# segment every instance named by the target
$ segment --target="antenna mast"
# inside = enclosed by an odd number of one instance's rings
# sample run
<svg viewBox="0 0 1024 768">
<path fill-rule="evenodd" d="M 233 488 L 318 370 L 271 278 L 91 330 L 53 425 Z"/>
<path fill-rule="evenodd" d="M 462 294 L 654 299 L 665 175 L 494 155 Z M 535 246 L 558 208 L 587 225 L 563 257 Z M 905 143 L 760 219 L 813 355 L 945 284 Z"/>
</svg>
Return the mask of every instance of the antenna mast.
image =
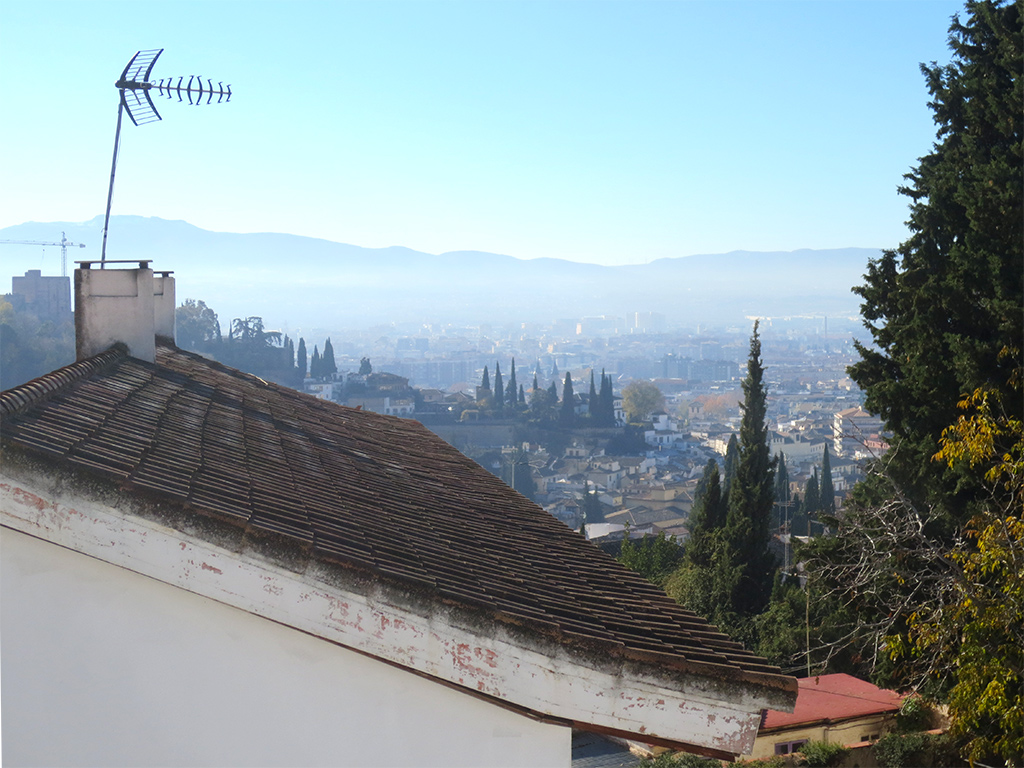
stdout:
<svg viewBox="0 0 1024 768">
<path fill-rule="evenodd" d="M 123 113 L 127 112 L 129 117 L 136 126 L 158 121 L 162 119 L 151 98 L 150 91 L 156 87 L 157 93 L 170 99 L 176 94 L 180 103 L 187 98 L 189 104 L 199 105 L 203 103 L 210 104 L 215 95 L 218 103 L 230 101 L 232 87 L 219 82 L 215 88 L 207 78 L 207 88 L 203 88 L 203 77 L 190 76 L 187 84 L 183 86 L 184 77 L 179 77 L 176 85 L 173 78 L 161 79 L 155 84 L 149 81 L 153 67 L 164 49 L 137 51 L 128 63 L 115 85 L 120 94 L 113 155 L 102 238 L 101 257 L 101 269 L 104 264 L 111 206 Z"/>
</svg>

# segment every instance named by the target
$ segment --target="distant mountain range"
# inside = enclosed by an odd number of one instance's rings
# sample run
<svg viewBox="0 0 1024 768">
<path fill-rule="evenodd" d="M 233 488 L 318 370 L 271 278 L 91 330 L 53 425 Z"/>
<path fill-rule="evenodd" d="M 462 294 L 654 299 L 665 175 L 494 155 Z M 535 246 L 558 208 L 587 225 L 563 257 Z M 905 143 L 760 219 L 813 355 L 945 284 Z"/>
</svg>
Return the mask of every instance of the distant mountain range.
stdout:
<svg viewBox="0 0 1024 768">
<path fill-rule="evenodd" d="M 780 252 L 745 252 L 660 259 L 647 264 L 609 267 L 554 259 L 525 260 L 485 252 L 462 251 L 433 255 L 401 247 L 375 249 L 288 234 L 237 234 L 206 231 L 182 221 L 119 215 L 111 218 L 108 259 L 151 259 L 153 269 L 175 271 L 178 299 L 202 299 L 227 323 L 233 317 L 261 315 L 269 327 L 337 330 L 386 323 L 426 322 L 459 324 L 545 322 L 566 318 L 646 312 L 662 313 L 671 325 L 731 325 L 748 317 L 823 316 L 856 317 L 860 301 L 850 290 L 861 282 L 868 260 L 879 256 L 878 250 L 858 248 Z M 88 247 L 68 249 L 69 275 L 76 260 L 99 260 L 102 234 L 102 216 L 85 223 L 27 223 L 0 230 L 0 240 L 59 241 L 62 230 L 69 240 Z M 44 274 L 60 274 L 59 247 L 0 245 L 0 275 L 5 281 L 30 269 L 42 269 Z"/>
</svg>

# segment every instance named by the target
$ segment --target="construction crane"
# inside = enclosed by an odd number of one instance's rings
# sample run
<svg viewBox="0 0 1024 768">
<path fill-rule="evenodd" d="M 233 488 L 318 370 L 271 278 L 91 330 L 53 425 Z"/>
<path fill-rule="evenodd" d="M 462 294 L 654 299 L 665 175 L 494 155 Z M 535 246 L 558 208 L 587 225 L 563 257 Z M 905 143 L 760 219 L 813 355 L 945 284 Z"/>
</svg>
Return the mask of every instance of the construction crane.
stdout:
<svg viewBox="0 0 1024 768">
<path fill-rule="evenodd" d="M 65 232 L 62 232 L 62 240 L 58 242 L 11 240 L 0 240 L 0 244 L 8 244 L 50 246 L 59 246 L 61 249 L 61 277 L 67 277 L 67 260 L 66 256 L 68 247 L 77 247 L 84 248 L 86 244 L 79 244 L 68 241 Z"/>
</svg>

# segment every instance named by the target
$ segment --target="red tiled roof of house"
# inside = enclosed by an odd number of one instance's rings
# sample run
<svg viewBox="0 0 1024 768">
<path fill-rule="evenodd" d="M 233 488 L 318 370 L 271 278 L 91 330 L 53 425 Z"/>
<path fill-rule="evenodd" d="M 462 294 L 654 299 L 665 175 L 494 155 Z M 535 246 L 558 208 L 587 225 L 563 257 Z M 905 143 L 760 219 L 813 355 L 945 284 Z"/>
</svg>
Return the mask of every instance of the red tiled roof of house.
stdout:
<svg viewBox="0 0 1024 768">
<path fill-rule="evenodd" d="M 760 731 L 786 728 L 824 721 L 835 721 L 875 714 L 899 711 L 904 698 L 894 691 L 881 689 L 870 683 L 847 674 L 838 673 L 798 679 L 798 696 L 793 713 L 786 713 L 767 709 Z"/>
<path fill-rule="evenodd" d="M 287 538 L 326 563 L 371 574 L 436 599 L 456 602 L 490 619 L 534 629 L 582 650 L 642 659 L 661 666 L 792 690 L 793 681 L 593 546 L 416 422 L 345 408 L 257 378 L 171 346 L 158 346 L 155 365 L 112 350 L 0 394 L 0 443 L 5 453 L 41 456 L 72 473 L 180 509 L 188 518 L 211 517 L 254 533 Z"/>
</svg>

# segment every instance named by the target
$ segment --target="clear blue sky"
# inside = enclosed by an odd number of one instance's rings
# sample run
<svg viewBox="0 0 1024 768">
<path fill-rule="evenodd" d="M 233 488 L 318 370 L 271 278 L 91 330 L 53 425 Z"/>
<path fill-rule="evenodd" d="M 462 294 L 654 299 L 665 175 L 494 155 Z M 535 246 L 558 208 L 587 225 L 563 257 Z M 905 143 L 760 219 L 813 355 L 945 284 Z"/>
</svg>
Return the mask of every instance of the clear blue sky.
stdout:
<svg viewBox="0 0 1024 768">
<path fill-rule="evenodd" d="M 941 0 L 568 2 L 279 2 L 35 1 L 0 5 L 0 228 L 28 221 L 86 221 L 104 211 L 117 110 L 115 81 L 136 49 L 165 48 L 153 77 L 196 74 L 231 83 L 236 95 L 227 106 L 161 106 L 163 122 L 137 127 L 125 121 L 112 213 L 182 219 L 211 231 L 286 232 L 373 247 L 401 245 L 429 252 L 484 250 L 522 258 L 553 257 L 607 264 L 643 263 L 657 258 L 743 250 L 894 246 L 904 238 L 907 201 L 895 192 L 902 176 L 931 146 L 935 133 L 919 62 L 948 62 L 947 26 L 962 4 Z"/>
</svg>

